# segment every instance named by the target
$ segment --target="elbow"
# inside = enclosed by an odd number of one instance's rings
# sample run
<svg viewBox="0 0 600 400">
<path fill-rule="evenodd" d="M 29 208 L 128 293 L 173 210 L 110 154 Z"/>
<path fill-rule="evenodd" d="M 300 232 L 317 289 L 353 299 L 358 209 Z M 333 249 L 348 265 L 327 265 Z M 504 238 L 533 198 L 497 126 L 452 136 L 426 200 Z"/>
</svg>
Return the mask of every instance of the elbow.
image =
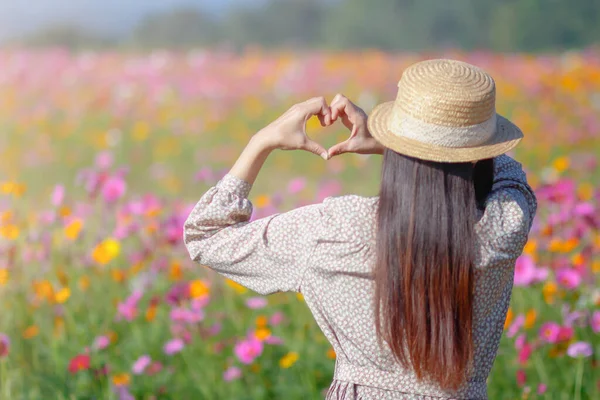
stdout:
<svg viewBox="0 0 600 400">
<path fill-rule="evenodd" d="M 202 251 L 203 236 L 193 224 L 186 222 L 183 229 L 183 241 L 189 256 L 192 261 L 199 261 L 201 257 Z"/>
</svg>

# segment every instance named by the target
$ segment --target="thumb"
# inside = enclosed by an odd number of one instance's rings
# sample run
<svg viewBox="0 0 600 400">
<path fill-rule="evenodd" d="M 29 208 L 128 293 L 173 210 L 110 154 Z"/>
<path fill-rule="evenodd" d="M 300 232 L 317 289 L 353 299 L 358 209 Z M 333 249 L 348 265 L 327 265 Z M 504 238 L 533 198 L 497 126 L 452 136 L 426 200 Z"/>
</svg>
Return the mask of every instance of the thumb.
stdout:
<svg viewBox="0 0 600 400">
<path fill-rule="evenodd" d="M 348 140 L 345 141 L 340 143 L 338 143 L 331 147 L 328 151 L 328 156 L 331 157 L 345 153 L 349 152 L 348 147 Z"/>
<path fill-rule="evenodd" d="M 303 147 L 303 149 L 320 156 L 321 157 L 326 160 L 329 158 L 327 150 L 322 146 L 316 142 L 310 139 L 308 139 Z"/>
</svg>

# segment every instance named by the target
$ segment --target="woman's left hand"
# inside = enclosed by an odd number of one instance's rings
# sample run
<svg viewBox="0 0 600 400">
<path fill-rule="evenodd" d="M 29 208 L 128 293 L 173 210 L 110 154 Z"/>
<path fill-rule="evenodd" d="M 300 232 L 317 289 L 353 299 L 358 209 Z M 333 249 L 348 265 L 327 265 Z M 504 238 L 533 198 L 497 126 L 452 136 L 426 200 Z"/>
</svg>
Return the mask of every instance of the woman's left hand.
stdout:
<svg viewBox="0 0 600 400">
<path fill-rule="evenodd" d="M 269 150 L 277 149 L 288 150 L 305 150 L 320 156 L 326 160 L 328 159 L 328 154 L 325 148 L 311 139 L 306 134 L 306 122 L 313 116 L 317 116 L 322 126 L 328 126 L 332 123 L 331 110 L 324 97 L 315 97 L 301 103 L 296 104 L 276 120 L 255 134 L 254 140 L 258 140 Z"/>
</svg>

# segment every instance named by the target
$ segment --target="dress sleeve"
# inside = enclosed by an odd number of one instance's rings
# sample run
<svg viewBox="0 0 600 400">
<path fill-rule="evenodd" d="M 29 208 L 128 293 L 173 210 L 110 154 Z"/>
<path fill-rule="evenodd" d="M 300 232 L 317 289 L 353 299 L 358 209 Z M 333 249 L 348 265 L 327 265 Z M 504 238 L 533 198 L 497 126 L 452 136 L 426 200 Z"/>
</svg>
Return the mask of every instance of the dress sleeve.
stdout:
<svg viewBox="0 0 600 400">
<path fill-rule="evenodd" d="M 261 294 L 268 294 L 280 291 L 300 291 L 300 285 L 310 255 L 315 247 L 324 223 L 323 204 L 318 204 L 302 207 L 289 212 L 275 215 L 249 222 L 253 208 L 248 196 L 251 188 L 250 184 L 232 175 L 227 175 L 206 192 L 192 210 L 184 225 L 184 242 L 192 260 L 207 266 L 225 277 Z"/>
<path fill-rule="evenodd" d="M 526 175 L 519 163 L 505 154 L 494 159 L 494 180 L 491 193 L 486 201 L 484 216 L 478 225 L 484 246 L 496 254 L 495 256 L 514 261 L 521 253 L 526 242 L 537 210 L 537 201 L 533 191 L 527 182 Z"/>
</svg>

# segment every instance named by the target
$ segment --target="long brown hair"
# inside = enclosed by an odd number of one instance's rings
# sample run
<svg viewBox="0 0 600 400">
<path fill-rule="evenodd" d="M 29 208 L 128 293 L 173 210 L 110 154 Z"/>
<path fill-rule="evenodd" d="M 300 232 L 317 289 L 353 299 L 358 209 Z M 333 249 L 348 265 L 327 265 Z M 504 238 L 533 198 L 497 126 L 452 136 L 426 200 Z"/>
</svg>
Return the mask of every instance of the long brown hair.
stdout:
<svg viewBox="0 0 600 400">
<path fill-rule="evenodd" d="M 420 160 L 401 155 L 391 150 L 385 150 L 378 209 L 377 241 L 375 279 L 375 318 L 378 340 L 385 340 L 399 362 L 406 368 L 411 368 L 419 379 L 427 379 L 436 382 L 444 389 L 458 389 L 466 379 L 474 353 L 474 345 L 472 340 L 474 268 L 474 226 L 478 213 L 490 191 L 493 178 L 493 160 L 486 160 L 475 163 L 439 163 Z"/>
</svg>

